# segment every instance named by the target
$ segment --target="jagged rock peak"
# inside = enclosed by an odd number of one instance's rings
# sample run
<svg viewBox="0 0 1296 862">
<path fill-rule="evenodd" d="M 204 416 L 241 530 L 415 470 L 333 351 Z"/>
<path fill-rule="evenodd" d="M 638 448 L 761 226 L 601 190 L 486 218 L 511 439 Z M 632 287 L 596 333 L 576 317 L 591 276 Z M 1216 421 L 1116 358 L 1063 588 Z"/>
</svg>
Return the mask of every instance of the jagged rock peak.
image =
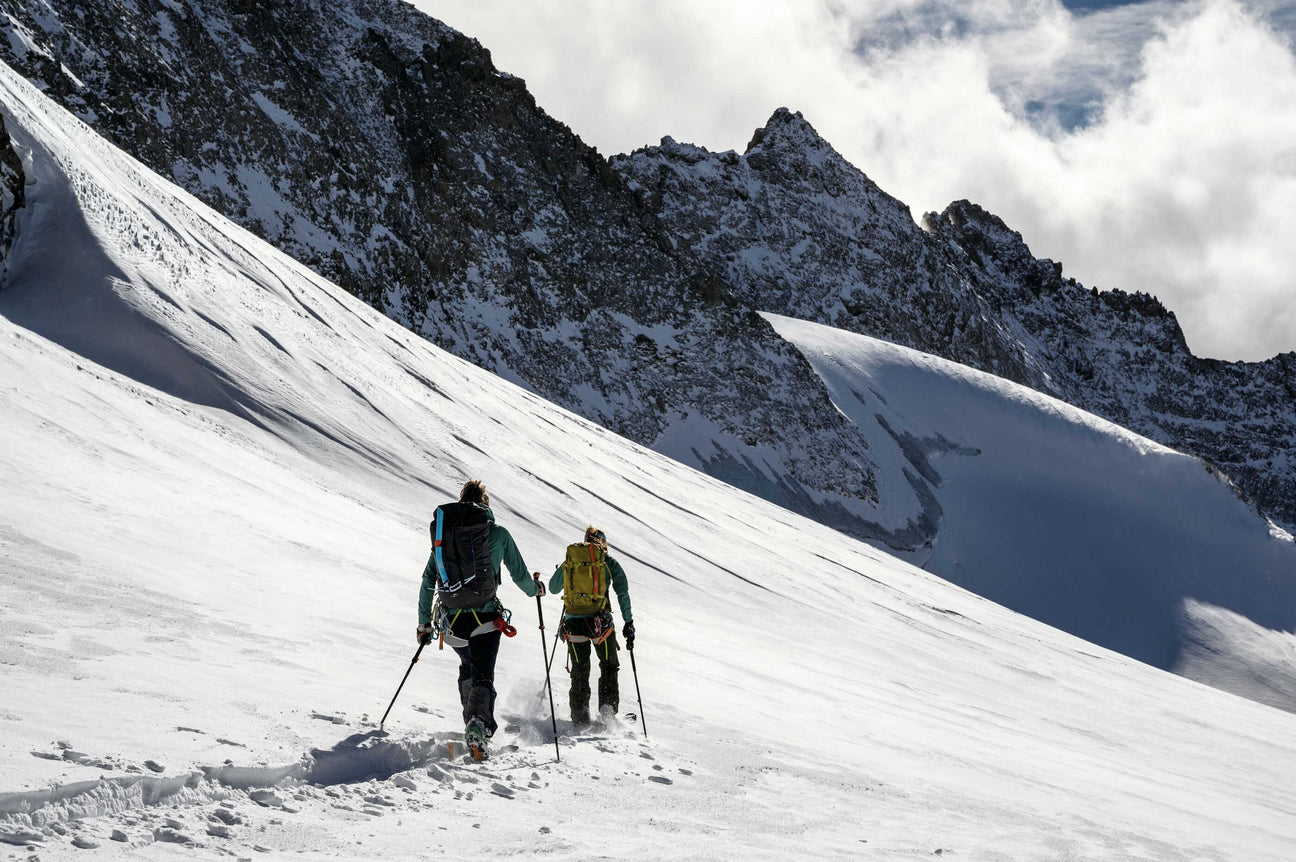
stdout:
<svg viewBox="0 0 1296 862">
<path fill-rule="evenodd" d="M 781 149 L 832 150 L 831 146 L 799 112 L 793 112 L 785 107 L 779 107 L 773 114 L 765 126 L 756 130 L 745 151 L 748 155 L 756 149 Z"/>
<path fill-rule="evenodd" d="M 715 154 L 705 148 L 689 143 L 682 143 L 669 136 L 664 136 L 657 149 L 660 154 L 672 159 L 694 164 L 718 155 L 722 158 L 732 156 L 732 150 L 719 154 Z M 648 152 L 652 148 L 641 148 L 635 153 Z"/>
<path fill-rule="evenodd" d="M 764 127 L 758 128 L 741 157 L 733 150 L 714 152 L 693 144 L 679 142 L 669 136 L 663 137 L 659 145 L 642 147 L 628 154 L 614 156 L 609 160 L 615 169 L 633 173 L 635 164 L 664 159 L 677 164 L 695 165 L 710 162 L 729 167 L 744 165 L 767 176 L 780 174 L 801 179 L 814 175 L 822 181 L 826 171 L 840 180 L 851 174 L 858 174 L 872 193 L 882 194 L 869 179 L 852 166 L 813 127 L 800 113 L 779 107 Z"/>
<path fill-rule="evenodd" d="M 997 260 L 999 268 L 1008 267 L 1024 271 L 1033 269 L 1035 260 L 1020 232 L 1010 228 L 1002 219 L 978 205 L 964 199 L 951 203 L 939 214 L 925 213 L 921 222 L 923 229 L 935 235 L 945 237 L 983 263 L 989 257 Z M 1061 278 L 1061 266 L 1048 261 L 1056 270 L 1056 280 Z M 1035 292 L 1044 285 L 1035 284 Z"/>
<path fill-rule="evenodd" d="M 1064 279 L 1061 263 L 1047 259 L 1035 259 L 1020 232 L 1012 229 L 998 216 L 967 200 L 959 200 L 951 204 L 940 214 L 928 213 L 923 216 L 923 226 L 928 231 L 951 239 L 988 271 L 1009 274 L 1010 280 L 1035 294 L 1054 293 L 1067 285 L 1075 289 L 1084 289 L 1083 285 L 1073 279 Z M 1090 287 L 1091 297 L 1126 320 L 1131 313 L 1156 324 L 1157 332 L 1141 332 L 1142 342 L 1165 351 L 1175 351 L 1186 357 L 1192 356 L 1176 317 L 1156 296 L 1139 291 L 1129 293 L 1118 288 L 1102 291 Z"/>
<path fill-rule="evenodd" d="M 928 213 L 923 216 L 923 226 L 930 231 L 938 231 L 942 225 L 949 225 L 959 232 L 974 231 L 999 243 L 1024 243 L 1021 233 L 1010 228 L 1002 219 L 978 205 L 965 199 L 956 201 L 947 206 L 940 214 Z"/>
</svg>

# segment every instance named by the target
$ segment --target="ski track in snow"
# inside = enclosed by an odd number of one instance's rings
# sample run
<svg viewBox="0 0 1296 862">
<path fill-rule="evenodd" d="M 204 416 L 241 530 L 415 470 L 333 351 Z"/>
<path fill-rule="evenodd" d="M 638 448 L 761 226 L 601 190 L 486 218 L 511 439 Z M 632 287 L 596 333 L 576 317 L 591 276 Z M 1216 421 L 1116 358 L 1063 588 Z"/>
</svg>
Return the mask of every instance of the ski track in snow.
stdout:
<svg viewBox="0 0 1296 862">
<path fill-rule="evenodd" d="M 428 345 L 142 170 L 4 69 L 0 69 L 0 97 L 14 136 L 33 149 L 36 172 L 0 312 L 0 790 L 1 859 L 106 857 L 392 859 L 475 857 L 760 859 L 843 858 L 1290 860 L 1296 853 L 1296 716 L 1181 679 L 1039 624 L 901 561 L 642 449 Z M 501 594 L 521 632 L 500 648 L 497 713 L 519 729 L 500 733 L 494 760 L 471 765 L 449 755 L 460 722 L 453 654 L 437 652 L 417 664 L 380 738 L 368 735 L 410 660 L 418 579 L 427 555 L 427 514 L 469 476 L 482 476 L 532 570 L 546 571 L 589 521 L 603 525 L 632 582 L 647 740 L 632 721 L 578 734 L 565 719 L 565 673 L 553 665 L 562 761 L 555 763 L 532 601 L 505 581 Z M 622 657 L 621 710 L 639 709 L 627 655 Z"/>
</svg>

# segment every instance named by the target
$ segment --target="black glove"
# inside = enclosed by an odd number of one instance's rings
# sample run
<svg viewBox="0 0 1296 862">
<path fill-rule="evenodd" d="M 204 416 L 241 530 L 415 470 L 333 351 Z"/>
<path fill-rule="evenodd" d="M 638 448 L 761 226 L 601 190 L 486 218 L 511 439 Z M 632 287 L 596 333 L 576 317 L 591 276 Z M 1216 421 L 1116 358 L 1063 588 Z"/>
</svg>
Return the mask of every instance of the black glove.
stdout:
<svg viewBox="0 0 1296 862">
<path fill-rule="evenodd" d="M 545 596 L 547 592 L 541 578 L 540 573 L 533 573 L 533 580 L 537 589 L 536 596 L 541 597 Z"/>
<path fill-rule="evenodd" d="M 627 649 L 633 650 L 635 635 L 635 628 L 633 622 L 627 621 L 624 626 L 622 633 Z"/>
<path fill-rule="evenodd" d="M 416 631 L 416 640 L 419 645 L 426 645 L 430 643 L 432 636 L 432 630 L 430 624 L 420 624 Z"/>
</svg>

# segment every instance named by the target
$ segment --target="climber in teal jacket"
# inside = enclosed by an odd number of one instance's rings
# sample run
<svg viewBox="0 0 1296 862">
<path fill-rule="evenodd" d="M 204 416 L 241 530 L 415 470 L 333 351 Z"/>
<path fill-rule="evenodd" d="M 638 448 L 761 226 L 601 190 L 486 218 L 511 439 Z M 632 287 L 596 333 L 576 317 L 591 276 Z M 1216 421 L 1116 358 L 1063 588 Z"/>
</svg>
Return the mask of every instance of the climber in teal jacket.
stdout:
<svg viewBox="0 0 1296 862">
<path fill-rule="evenodd" d="M 508 614 L 495 594 L 502 565 L 506 566 L 515 585 L 528 596 L 543 596 L 546 592 L 539 573 L 530 574 L 513 538 L 505 528 L 496 524 L 486 489 L 480 480 L 471 480 L 464 485 L 458 503 L 440 506 L 432 523 L 433 550 L 423 572 L 419 595 L 417 639 L 423 645 L 438 636 L 453 647 L 460 660 L 458 684 L 465 725 L 465 741 L 475 757 L 484 758 L 487 740 L 497 728 L 494 712 L 496 692 L 493 681 L 501 634 L 516 635 L 516 630 L 508 623 Z M 447 585 L 461 580 L 472 588 L 437 596 L 439 589 L 452 589 L 442 582 L 442 570 L 455 577 Z M 477 553 L 483 539 L 490 559 Z M 464 596 L 469 596 L 470 604 L 463 604 Z"/>
</svg>

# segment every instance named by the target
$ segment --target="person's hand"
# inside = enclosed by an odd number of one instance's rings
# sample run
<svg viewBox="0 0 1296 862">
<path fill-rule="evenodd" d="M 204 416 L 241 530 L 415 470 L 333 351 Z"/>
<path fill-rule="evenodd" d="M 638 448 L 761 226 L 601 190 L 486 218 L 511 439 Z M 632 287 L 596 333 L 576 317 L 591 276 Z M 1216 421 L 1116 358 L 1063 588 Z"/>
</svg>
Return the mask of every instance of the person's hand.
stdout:
<svg viewBox="0 0 1296 862">
<path fill-rule="evenodd" d="M 627 649 L 633 650 L 635 635 L 635 628 L 633 622 L 627 621 L 624 626 L 622 633 Z"/>
<path fill-rule="evenodd" d="M 535 595 L 538 597 L 542 597 L 546 595 L 547 591 L 541 579 L 541 573 L 533 573 L 533 580 L 537 590 Z"/>
<path fill-rule="evenodd" d="M 432 636 L 432 629 L 430 624 L 420 624 L 416 631 L 416 640 L 419 645 L 426 645 L 430 643 Z"/>
</svg>

